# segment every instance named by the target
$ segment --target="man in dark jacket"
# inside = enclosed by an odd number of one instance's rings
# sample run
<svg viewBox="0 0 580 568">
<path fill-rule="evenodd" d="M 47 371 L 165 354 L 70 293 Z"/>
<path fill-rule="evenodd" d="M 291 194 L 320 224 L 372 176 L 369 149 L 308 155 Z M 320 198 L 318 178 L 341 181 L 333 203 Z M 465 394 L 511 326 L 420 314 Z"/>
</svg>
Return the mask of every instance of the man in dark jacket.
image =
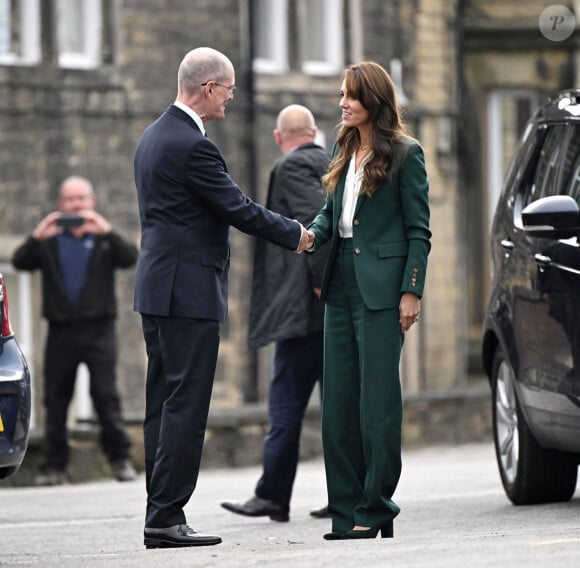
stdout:
<svg viewBox="0 0 580 568">
<path fill-rule="evenodd" d="M 264 241 L 258 241 L 256 245 L 249 324 L 249 344 L 251 348 L 258 348 L 276 341 L 273 377 L 269 391 L 269 431 L 264 441 L 263 456 L 263 473 L 257 484 L 254 496 L 245 502 L 224 502 L 221 506 L 232 512 L 248 516 L 268 516 L 275 521 L 288 521 L 290 500 L 299 457 L 299 444 L 304 413 L 315 384 L 322 379 L 323 329 L 323 310 L 319 301 L 320 287 L 326 254 L 322 249 L 315 255 L 297 255 L 284 251 Z M 329 156 L 323 148 L 314 143 L 317 131 L 313 115 L 308 108 L 298 105 L 290 105 L 279 113 L 274 136 L 284 155 L 271 172 L 266 207 L 307 225 L 322 208 L 325 198 L 320 179 L 327 170 Z M 312 511 L 315 517 L 323 511 Z"/>
<path fill-rule="evenodd" d="M 45 444 L 41 474 L 36 478 L 37 485 L 59 485 L 68 482 L 66 470 L 69 459 L 69 449 L 66 430 L 68 408 L 73 395 L 77 368 L 83 362 L 87 365 L 90 376 L 90 392 L 101 426 L 100 441 L 117 481 L 135 480 L 136 473 L 129 459 L 130 440 L 123 425 L 120 398 L 116 383 L 117 350 L 115 333 L 116 303 L 114 287 L 114 269 L 131 267 L 137 260 L 137 247 L 113 230 L 110 223 L 94 210 L 95 200 L 92 184 L 86 178 L 71 176 L 61 184 L 57 210 L 42 219 L 31 235 L 14 253 L 12 263 L 17 269 L 31 271 L 40 269 L 42 274 L 43 314 L 49 324 L 44 363 Z"/>
</svg>

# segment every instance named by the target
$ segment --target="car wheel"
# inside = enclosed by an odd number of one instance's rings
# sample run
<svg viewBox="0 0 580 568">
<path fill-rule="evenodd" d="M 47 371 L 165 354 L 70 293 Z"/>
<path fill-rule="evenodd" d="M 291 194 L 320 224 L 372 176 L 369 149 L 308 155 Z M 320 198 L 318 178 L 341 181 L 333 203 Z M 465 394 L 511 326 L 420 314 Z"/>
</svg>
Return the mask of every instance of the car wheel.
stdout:
<svg viewBox="0 0 580 568">
<path fill-rule="evenodd" d="M 8 477 L 14 474 L 19 468 L 19 466 L 12 466 L 10 467 L 0 468 L 0 479 L 3 479 Z"/>
<path fill-rule="evenodd" d="M 575 491 L 578 467 L 574 457 L 566 453 L 542 448 L 534 438 L 521 411 L 515 388 L 515 379 L 512 369 L 499 348 L 495 355 L 492 372 L 493 426 L 495 450 L 502 483 L 507 496 L 516 505 L 566 501 L 570 499 Z"/>
</svg>

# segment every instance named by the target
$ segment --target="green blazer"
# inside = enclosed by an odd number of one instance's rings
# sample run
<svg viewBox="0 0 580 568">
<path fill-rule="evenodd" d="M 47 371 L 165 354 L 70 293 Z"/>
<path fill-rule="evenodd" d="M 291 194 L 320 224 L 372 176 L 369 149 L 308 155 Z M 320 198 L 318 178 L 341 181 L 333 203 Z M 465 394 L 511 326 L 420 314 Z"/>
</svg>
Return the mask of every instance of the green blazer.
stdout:
<svg viewBox="0 0 580 568">
<path fill-rule="evenodd" d="M 398 308 L 402 292 L 412 292 L 421 298 L 423 294 L 430 243 L 428 184 L 423 151 L 420 145 L 413 140 L 405 138 L 406 156 L 399 169 L 370 197 L 361 194 L 358 198 L 353 219 L 353 241 L 356 277 L 362 297 L 369 310 Z M 338 225 L 341 213 L 346 174 L 346 167 L 334 193 L 327 197 L 325 205 L 308 228 L 315 233 L 314 251 L 331 239 L 331 248 L 322 281 L 321 300 L 325 300 L 329 282 L 337 255 L 339 238 Z"/>
</svg>

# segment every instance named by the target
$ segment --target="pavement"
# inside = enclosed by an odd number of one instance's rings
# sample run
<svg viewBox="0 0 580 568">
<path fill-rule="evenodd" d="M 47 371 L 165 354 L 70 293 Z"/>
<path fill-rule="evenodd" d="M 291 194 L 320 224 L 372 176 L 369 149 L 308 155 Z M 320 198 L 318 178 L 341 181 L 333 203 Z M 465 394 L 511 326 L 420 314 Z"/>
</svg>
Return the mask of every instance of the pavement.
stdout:
<svg viewBox="0 0 580 568">
<path fill-rule="evenodd" d="M 125 483 L 106 480 L 52 488 L 18 487 L 0 487 L 0 567 L 91 568 L 271 567 L 418 567 L 559 566 L 577 566 L 580 561 L 579 501 L 536 507 L 512 507 L 503 493 L 491 443 L 408 450 L 403 452 L 403 473 L 395 498 L 402 511 L 395 523 L 395 539 L 327 542 L 321 536 L 330 530 L 330 521 L 310 518 L 309 511 L 326 503 L 323 462 L 319 459 L 300 463 L 294 491 L 290 523 L 275 523 L 266 518 L 247 518 L 235 515 L 221 508 L 219 503 L 225 500 L 240 500 L 251 496 L 260 472 L 260 467 L 202 469 L 195 493 L 186 508 L 189 524 L 199 531 L 220 535 L 224 542 L 217 546 L 180 549 L 144 549 L 142 535 L 145 497 L 144 478 Z"/>
</svg>

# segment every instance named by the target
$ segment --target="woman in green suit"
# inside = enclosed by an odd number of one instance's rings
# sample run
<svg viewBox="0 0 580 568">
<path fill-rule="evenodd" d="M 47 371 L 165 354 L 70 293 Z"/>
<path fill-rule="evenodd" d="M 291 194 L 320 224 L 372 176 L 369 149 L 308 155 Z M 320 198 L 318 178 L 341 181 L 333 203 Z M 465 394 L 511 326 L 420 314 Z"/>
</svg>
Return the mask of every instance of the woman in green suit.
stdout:
<svg viewBox="0 0 580 568">
<path fill-rule="evenodd" d="M 399 373 L 400 356 L 404 334 L 418 319 L 430 245 L 428 184 L 422 147 L 407 135 L 396 98 L 394 83 L 384 68 L 373 62 L 361 62 L 345 69 L 340 95 L 342 118 L 333 157 L 323 181 L 327 194 L 326 204 L 309 228 L 315 235 L 314 251 L 331 239 L 331 250 L 323 278 L 321 298 L 325 305 L 324 393 L 322 427 L 323 445 L 332 532 L 323 536 L 328 540 L 366 538 L 393 536 L 393 520 L 400 510 L 392 498 L 401 473 L 401 444 L 402 402 Z"/>
</svg>

